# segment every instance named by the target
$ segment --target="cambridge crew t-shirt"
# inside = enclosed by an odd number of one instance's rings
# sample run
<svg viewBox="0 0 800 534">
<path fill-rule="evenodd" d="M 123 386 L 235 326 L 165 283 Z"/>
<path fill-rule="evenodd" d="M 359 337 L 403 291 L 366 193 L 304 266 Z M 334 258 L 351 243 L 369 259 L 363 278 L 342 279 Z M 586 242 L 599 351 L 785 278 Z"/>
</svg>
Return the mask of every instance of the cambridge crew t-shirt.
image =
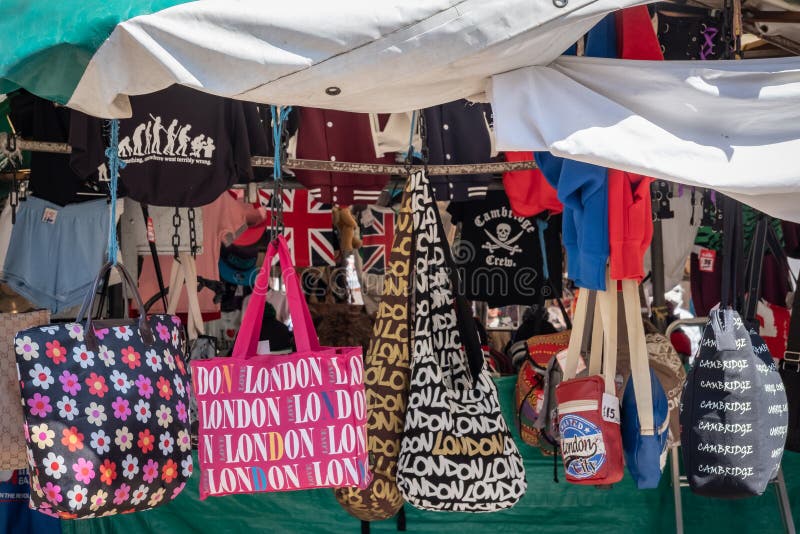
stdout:
<svg viewBox="0 0 800 534">
<path fill-rule="evenodd" d="M 562 256 L 560 238 L 560 216 L 547 217 L 515 217 L 504 190 L 489 191 L 485 199 L 451 203 L 448 209 L 455 223 L 461 223 L 461 237 L 455 248 L 456 261 L 460 270 L 465 295 L 468 299 L 486 301 L 493 307 L 515 304 L 528 305 L 561 295 Z M 546 256 L 547 268 L 543 266 L 543 249 Z M 548 274 L 551 284 L 545 282 Z"/>
</svg>

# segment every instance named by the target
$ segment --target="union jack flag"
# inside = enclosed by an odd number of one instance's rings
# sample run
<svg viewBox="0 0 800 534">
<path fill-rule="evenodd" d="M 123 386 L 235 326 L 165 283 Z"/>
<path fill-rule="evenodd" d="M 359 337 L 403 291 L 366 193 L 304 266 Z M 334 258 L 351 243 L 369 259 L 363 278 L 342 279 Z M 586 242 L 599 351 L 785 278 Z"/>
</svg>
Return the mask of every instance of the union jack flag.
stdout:
<svg viewBox="0 0 800 534">
<path fill-rule="evenodd" d="M 370 206 L 361 214 L 361 231 L 362 245 L 361 250 L 363 261 L 362 271 L 374 274 L 385 274 L 394 240 L 395 232 L 395 215 L 393 211 L 387 208 L 381 208 Z"/>
<path fill-rule="evenodd" d="M 335 265 L 335 253 L 337 241 L 333 229 L 332 209 L 330 204 L 324 204 L 310 195 L 308 190 L 300 189 L 287 189 L 282 191 L 283 201 L 283 220 L 285 228 L 285 235 L 295 267 L 301 267 Z M 259 200 L 262 206 L 269 209 L 273 190 L 269 189 L 259 189 Z M 271 222 L 271 214 L 268 210 L 266 222 L 268 227 Z"/>
</svg>

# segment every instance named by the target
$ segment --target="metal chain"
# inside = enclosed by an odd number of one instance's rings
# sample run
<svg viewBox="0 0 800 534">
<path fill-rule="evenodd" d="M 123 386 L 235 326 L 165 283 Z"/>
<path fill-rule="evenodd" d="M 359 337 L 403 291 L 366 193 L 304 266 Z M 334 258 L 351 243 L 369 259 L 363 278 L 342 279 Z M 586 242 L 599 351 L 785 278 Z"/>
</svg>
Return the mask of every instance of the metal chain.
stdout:
<svg viewBox="0 0 800 534">
<path fill-rule="evenodd" d="M 193 207 L 188 208 L 189 233 L 190 243 L 191 256 L 196 257 L 198 248 L 196 235 L 195 216 L 195 211 Z"/>
<path fill-rule="evenodd" d="M 181 242 L 179 233 L 179 229 L 181 225 L 182 219 L 178 208 L 176 206 L 172 221 L 173 227 L 172 245 L 174 252 L 174 258 L 177 260 L 179 256 L 179 249 Z"/>
</svg>

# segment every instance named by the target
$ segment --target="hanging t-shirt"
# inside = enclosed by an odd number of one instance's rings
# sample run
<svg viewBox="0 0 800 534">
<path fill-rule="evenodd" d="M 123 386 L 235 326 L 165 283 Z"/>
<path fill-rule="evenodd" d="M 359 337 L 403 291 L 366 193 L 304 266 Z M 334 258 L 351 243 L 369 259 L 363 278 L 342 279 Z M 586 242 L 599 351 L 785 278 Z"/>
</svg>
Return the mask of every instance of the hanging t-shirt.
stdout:
<svg viewBox="0 0 800 534">
<path fill-rule="evenodd" d="M 514 216 L 505 191 L 488 191 L 486 199 L 451 203 L 448 209 L 455 223 L 461 223 L 461 237 L 455 247 L 455 257 L 460 269 L 465 295 L 468 299 L 486 301 L 493 307 L 515 304 L 532 304 L 561 295 L 562 253 L 560 235 L 561 222 L 559 216 L 554 216 L 549 219 L 532 217 L 526 218 Z M 545 282 L 548 274 L 553 287 Z M 546 265 L 543 264 L 543 252 L 546 257 Z"/>
<path fill-rule="evenodd" d="M 224 191 L 236 182 L 248 182 L 254 179 L 250 160 L 252 153 L 251 143 L 259 151 L 267 150 L 266 133 L 260 126 L 261 122 L 255 105 L 216 96 L 177 85 L 151 94 L 131 97 L 132 117 L 120 121 L 118 152 L 125 165 L 120 177 L 128 196 L 140 202 L 158 206 L 197 207 L 211 203 Z M 97 166 L 103 160 L 105 145 L 92 120 L 72 125 L 70 141 L 73 147 L 72 167 L 80 174 Z M 258 143 L 251 142 L 250 135 L 262 140 Z"/>
<path fill-rule="evenodd" d="M 429 153 L 429 165 L 445 165 L 487 163 L 497 160 L 492 155 L 492 143 L 490 126 L 492 122 L 492 113 L 490 104 L 471 103 L 464 99 L 423 109 L 427 130 L 427 142 Z M 463 201 L 482 198 L 486 193 L 493 177 L 491 174 L 472 174 L 470 175 L 431 175 L 430 179 L 437 200 Z"/>
<path fill-rule="evenodd" d="M 9 117 L 17 133 L 23 137 L 30 140 L 63 143 L 68 142 L 71 121 L 87 120 L 87 116 L 34 95 L 21 89 L 9 96 L 11 106 Z M 70 167 L 70 156 L 66 154 L 59 154 L 40 152 L 31 153 L 29 186 L 31 193 L 37 197 L 62 206 L 72 203 L 98 199 L 97 196 L 82 196 L 77 193 L 81 191 L 84 179 L 97 179 L 97 165 L 87 168 L 80 177 Z"/>
<path fill-rule="evenodd" d="M 297 134 L 296 157 L 303 159 L 364 163 L 393 163 L 393 154 L 377 155 L 373 137 L 369 114 L 310 108 L 303 107 L 299 112 L 299 124 Z M 323 203 L 346 206 L 353 204 L 375 204 L 390 176 L 320 171 L 294 170 L 297 180 L 307 188 L 313 196 L 319 198 Z"/>
<path fill-rule="evenodd" d="M 0 471 L 0 532 L 7 534 L 61 534 L 61 524 L 60 520 L 29 508 L 30 487 L 28 473 L 25 469 L 10 471 Z"/>
<path fill-rule="evenodd" d="M 219 269 L 220 245 L 227 236 L 234 233 L 245 224 L 257 222 L 261 217 L 257 209 L 234 198 L 226 192 L 212 203 L 202 207 L 203 227 L 203 252 L 196 257 L 197 273 L 199 277 L 214 281 L 220 280 Z M 139 291 L 145 301 L 157 294 L 159 290 L 152 257 L 144 256 L 139 281 Z M 207 288 L 198 293 L 201 311 L 204 315 L 204 320 L 216 319 L 220 309 L 220 304 L 214 302 L 215 293 Z M 160 264 L 166 285 L 171 270 L 173 257 L 168 255 L 159 255 Z M 186 313 L 188 309 L 187 293 L 183 291 L 177 309 L 177 313 Z M 163 313 L 163 303 L 159 300 L 150 308 L 150 313 Z"/>
</svg>

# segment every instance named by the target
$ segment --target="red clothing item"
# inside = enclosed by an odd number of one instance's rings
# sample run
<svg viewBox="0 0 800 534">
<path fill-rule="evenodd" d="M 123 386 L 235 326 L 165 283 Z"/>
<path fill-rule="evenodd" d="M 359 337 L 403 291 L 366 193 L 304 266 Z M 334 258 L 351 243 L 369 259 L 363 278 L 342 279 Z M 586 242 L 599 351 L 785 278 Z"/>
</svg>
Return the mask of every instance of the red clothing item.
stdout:
<svg viewBox="0 0 800 534">
<path fill-rule="evenodd" d="M 652 239 L 653 232 L 650 187 L 652 179 L 647 177 L 613 169 L 608 169 L 609 195 L 609 233 L 610 255 L 610 277 L 616 280 L 635 279 L 641 282 L 644 276 L 643 259 Z"/>
<path fill-rule="evenodd" d="M 531 217 L 548 210 L 552 214 L 562 213 L 564 207 L 557 197 L 557 192 L 547 181 L 539 169 L 528 170 L 507 172 L 503 176 L 503 183 L 514 215 L 521 217 Z M 506 161 L 512 162 L 533 160 L 533 152 L 504 152 Z"/>
<path fill-rule="evenodd" d="M 346 112 L 312 108 L 301 108 L 299 122 L 296 154 L 298 158 L 305 159 L 366 163 L 393 163 L 393 154 L 377 157 L 368 114 Z M 294 170 L 295 174 L 299 182 L 324 203 L 337 205 L 374 204 L 389 179 L 389 175 L 373 175 L 300 170 Z"/>
<path fill-rule="evenodd" d="M 642 5 L 621 10 L 615 13 L 618 45 L 618 56 L 622 59 L 647 60 L 664 60 L 663 55 L 647 6 Z"/>
<path fill-rule="evenodd" d="M 644 276 L 643 258 L 651 242 L 653 233 L 650 188 L 651 178 L 636 174 L 617 170 L 608 169 L 609 193 L 610 272 L 612 280 L 633 279 L 641 281 Z M 663 60 L 661 49 L 648 11 L 646 6 L 637 6 L 616 12 L 616 20 L 619 57 L 623 59 L 650 60 Z"/>
</svg>

